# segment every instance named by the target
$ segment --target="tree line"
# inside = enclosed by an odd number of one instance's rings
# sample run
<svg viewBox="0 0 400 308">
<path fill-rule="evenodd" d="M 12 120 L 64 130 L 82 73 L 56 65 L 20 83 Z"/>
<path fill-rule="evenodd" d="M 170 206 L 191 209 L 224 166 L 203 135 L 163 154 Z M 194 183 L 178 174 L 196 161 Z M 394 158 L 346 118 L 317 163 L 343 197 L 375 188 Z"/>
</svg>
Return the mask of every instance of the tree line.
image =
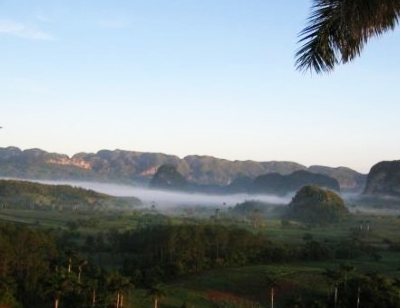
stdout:
<svg viewBox="0 0 400 308">
<path fill-rule="evenodd" d="M 251 265 L 287 263 L 302 261 L 352 259 L 362 255 L 371 256 L 378 253 L 362 240 L 362 235 L 354 230 L 347 239 L 336 241 L 318 241 L 306 233 L 297 245 L 290 245 L 276 241 L 265 233 L 234 226 L 211 223 L 155 225 L 122 231 L 112 229 L 94 234 L 82 234 L 75 230 L 47 229 L 18 224 L 2 223 L 0 227 L 0 306 L 20 308 L 67 307 L 81 308 L 92 307 L 126 307 L 127 298 L 132 288 L 147 289 L 156 299 L 164 295 L 159 286 L 184 276 L 193 275 L 219 267 L 235 267 Z M 340 294 L 341 308 L 354 300 L 354 289 L 360 287 L 364 298 L 371 295 L 373 290 L 380 290 L 380 295 L 385 294 L 385 306 L 379 306 L 376 298 L 370 300 L 376 306 L 359 306 L 363 307 L 398 307 L 389 305 L 394 301 L 394 296 L 400 297 L 394 282 L 383 277 L 385 283 L 380 287 L 374 287 L 372 276 L 350 276 L 344 279 L 327 272 L 326 279 L 330 281 Z"/>
</svg>

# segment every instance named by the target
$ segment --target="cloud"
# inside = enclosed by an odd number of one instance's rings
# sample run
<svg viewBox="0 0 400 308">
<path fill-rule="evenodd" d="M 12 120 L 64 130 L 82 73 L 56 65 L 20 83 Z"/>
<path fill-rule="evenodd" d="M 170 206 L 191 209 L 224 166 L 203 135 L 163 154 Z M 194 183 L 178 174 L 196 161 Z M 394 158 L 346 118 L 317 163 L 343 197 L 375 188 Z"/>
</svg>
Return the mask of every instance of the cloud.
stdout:
<svg viewBox="0 0 400 308">
<path fill-rule="evenodd" d="M 37 29 L 33 26 L 24 25 L 24 24 L 8 20 L 0 20 L 0 33 L 2 33 L 16 36 L 27 39 L 36 40 L 52 40 L 54 39 L 51 35 Z"/>
</svg>

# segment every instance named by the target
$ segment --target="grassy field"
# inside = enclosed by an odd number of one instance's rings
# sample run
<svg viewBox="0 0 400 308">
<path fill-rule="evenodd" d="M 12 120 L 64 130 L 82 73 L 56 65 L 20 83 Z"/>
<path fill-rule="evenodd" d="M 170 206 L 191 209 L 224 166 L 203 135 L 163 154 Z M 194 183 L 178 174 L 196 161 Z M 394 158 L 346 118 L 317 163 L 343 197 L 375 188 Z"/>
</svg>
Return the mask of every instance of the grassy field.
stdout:
<svg viewBox="0 0 400 308">
<path fill-rule="evenodd" d="M 165 285 L 166 295 L 162 302 L 161 307 L 181 307 L 185 302 L 194 307 L 214 308 L 217 303 L 227 302 L 234 303 L 241 302 L 250 306 L 256 307 L 257 306 L 268 307 L 270 299 L 270 286 L 268 285 L 266 277 L 273 275 L 277 278 L 277 284 L 275 294 L 275 300 L 277 307 L 282 306 L 285 301 L 294 296 L 301 294 L 315 294 L 316 291 L 322 296 L 329 296 L 330 292 L 330 288 L 322 274 L 325 269 L 317 264 L 313 265 L 305 264 L 295 264 L 297 265 L 261 266 L 253 266 L 249 267 L 217 269 L 209 272 L 194 276 L 183 278 L 166 286 Z M 146 297 L 146 290 L 134 290 L 130 295 L 132 307 L 148 307 L 151 301 L 151 298 Z"/>
</svg>

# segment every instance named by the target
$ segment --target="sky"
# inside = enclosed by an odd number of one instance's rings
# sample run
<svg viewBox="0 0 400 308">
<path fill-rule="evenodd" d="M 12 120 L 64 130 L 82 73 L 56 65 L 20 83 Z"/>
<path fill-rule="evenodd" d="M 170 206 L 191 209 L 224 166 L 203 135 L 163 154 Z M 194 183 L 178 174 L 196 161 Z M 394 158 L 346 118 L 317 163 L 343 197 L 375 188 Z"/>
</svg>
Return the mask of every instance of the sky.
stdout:
<svg viewBox="0 0 400 308">
<path fill-rule="evenodd" d="M 117 0 L 113 1 L 95 0 L 3 0 L 0 4 L 0 127 L 0 147 L 14 146 L 24 149 L 39 148 L 46 151 L 72 155 L 81 152 L 94 153 L 102 149 L 165 153 L 183 157 L 187 155 L 206 155 L 231 160 L 292 161 L 305 165 L 345 166 L 364 173 L 379 161 L 400 159 L 400 108 L 399 93 L 400 69 L 400 28 L 372 40 L 366 45 L 361 56 L 349 64 L 339 66 L 330 74 L 319 75 L 299 72 L 295 68 L 295 52 L 299 47 L 298 34 L 306 24 L 312 2 L 303 0 L 276 1 L 254 0 Z"/>
</svg>

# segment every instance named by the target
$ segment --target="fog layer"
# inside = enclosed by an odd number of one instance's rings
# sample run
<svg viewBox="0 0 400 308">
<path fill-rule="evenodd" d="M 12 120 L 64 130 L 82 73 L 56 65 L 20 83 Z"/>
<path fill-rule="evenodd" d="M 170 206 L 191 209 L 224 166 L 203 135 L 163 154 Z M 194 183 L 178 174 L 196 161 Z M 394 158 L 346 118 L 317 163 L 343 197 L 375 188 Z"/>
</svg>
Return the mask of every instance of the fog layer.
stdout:
<svg viewBox="0 0 400 308">
<path fill-rule="evenodd" d="M 144 205 L 156 205 L 159 209 L 185 205 L 198 206 L 229 207 L 248 200 L 256 200 L 274 204 L 288 204 L 290 201 L 293 195 L 288 195 L 283 197 L 271 195 L 236 194 L 224 195 L 219 195 L 195 193 L 188 193 L 172 191 L 156 190 L 138 186 L 117 184 L 90 182 L 68 181 L 39 181 L 33 180 L 36 182 L 54 185 L 69 185 L 82 188 L 87 189 L 117 197 L 136 197 L 140 199 Z"/>
</svg>

